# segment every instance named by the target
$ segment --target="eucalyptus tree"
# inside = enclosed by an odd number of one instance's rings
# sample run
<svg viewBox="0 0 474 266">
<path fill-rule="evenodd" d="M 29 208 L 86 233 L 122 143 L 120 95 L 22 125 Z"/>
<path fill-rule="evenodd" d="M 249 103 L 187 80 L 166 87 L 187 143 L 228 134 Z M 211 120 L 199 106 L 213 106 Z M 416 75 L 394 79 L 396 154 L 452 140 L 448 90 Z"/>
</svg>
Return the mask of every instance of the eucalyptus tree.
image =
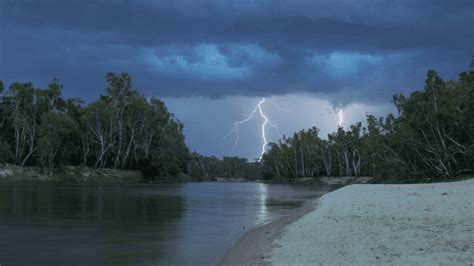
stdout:
<svg viewBox="0 0 474 266">
<path fill-rule="evenodd" d="M 3 95 L 4 89 L 4 85 L 2 80 L 0 80 L 0 129 L 3 131 L 5 125 L 8 117 L 9 116 L 8 111 L 9 113 L 9 109 L 7 105 L 6 100 L 7 98 Z M 3 135 L 0 135 L 0 137 L 3 137 Z"/>
<path fill-rule="evenodd" d="M 167 128 L 173 120 L 172 115 L 168 111 L 165 104 L 160 100 L 152 96 L 148 103 L 148 107 L 145 113 L 143 118 L 144 122 L 140 128 L 140 137 L 137 141 L 136 149 L 135 153 L 138 154 L 137 151 L 141 151 L 139 153 L 142 157 L 149 158 L 154 147 L 162 144 Z"/>
<path fill-rule="evenodd" d="M 136 94 L 132 88 L 131 77 L 126 73 L 122 73 L 117 75 L 113 73 L 109 73 L 106 75 L 107 87 L 107 95 L 111 108 L 113 109 L 114 121 L 113 127 L 117 138 L 115 141 L 114 154 L 114 160 L 113 164 L 114 168 L 120 167 L 123 163 L 123 158 L 126 147 L 128 141 L 126 135 L 125 122 L 127 109 L 134 94 Z"/>
<path fill-rule="evenodd" d="M 407 143 L 404 145 L 407 149 L 405 157 L 413 156 L 416 161 L 416 175 L 427 176 L 433 176 L 445 179 L 449 179 L 457 175 L 459 170 L 464 170 L 459 168 L 466 159 L 468 152 L 468 147 L 463 143 L 461 134 L 463 134 L 465 125 L 462 124 L 464 110 L 462 104 L 457 97 L 460 92 L 458 86 L 448 87 L 435 71 L 430 70 L 428 72 L 424 91 L 418 91 L 411 94 L 409 98 L 401 95 L 394 98 L 395 103 L 400 112 L 400 116 L 397 120 L 397 134 L 401 134 L 405 137 L 400 141 Z M 464 98 L 468 95 L 463 92 Z"/>
<path fill-rule="evenodd" d="M 301 163 L 301 176 L 307 177 L 311 177 L 320 176 L 322 167 L 322 155 L 321 157 L 322 141 L 318 135 L 320 130 L 316 127 L 309 128 L 311 129 L 301 131 L 298 137 L 300 144 L 299 150 Z"/>
<path fill-rule="evenodd" d="M 321 150 L 320 148 L 321 156 L 326 176 L 332 176 L 333 162 L 333 153 L 334 155 L 333 148 L 334 150 L 332 143 L 328 140 L 322 140 L 321 143 Z"/>
<path fill-rule="evenodd" d="M 64 148 L 66 143 L 72 140 L 72 134 L 77 130 L 75 121 L 64 112 L 56 112 L 52 110 L 43 115 L 41 123 L 39 127 L 38 148 L 39 158 L 42 166 L 47 167 L 51 169 L 55 167 L 56 160 L 58 157 L 64 160 L 67 159 L 67 154 L 68 150 Z"/>
<path fill-rule="evenodd" d="M 466 160 L 459 171 L 465 173 L 471 173 L 474 169 L 474 134 L 471 133 L 474 132 L 474 59 L 472 60 L 470 71 L 461 73 L 457 89 L 460 91 L 455 94 L 458 103 L 458 110 L 461 115 L 461 119 L 458 121 L 459 125 L 459 129 L 456 133 L 458 134 L 457 137 L 466 148 Z"/>
<path fill-rule="evenodd" d="M 190 154 L 189 169 L 188 167 L 189 174 L 195 177 L 213 178 L 218 177 L 222 177 L 222 166 L 221 162 L 217 157 L 213 156 L 204 156 L 195 152 Z"/>
<path fill-rule="evenodd" d="M 19 165 L 23 166 L 32 156 L 37 149 L 36 145 L 37 137 L 38 125 L 40 121 L 41 110 L 40 109 L 40 96 L 39 89 L 34 88 L 32 83 L 21 83 L 15 82 L 9 87 L 11 110 L 11 118 L 14 131 L 15 146 L 15 162 Z"/>
<path fill-rule="evenodd" d="M 146 126 L 146 114 L 150 108 L 145 97 L 144 97 L 135 93 L 129 98 L 129 103 L 126 108 L 126 111 L 123 118 L 123 123 L 122 127 L 123 133 L 122 138 L 123 144 L 119 145 L 120 147 L 121 145 L 122 155 L 116 154 L 116 162 L 118 161 L 121 169 L 125 168 L 126 165 L 131 163 L 129 159 L 133 159 L 133 155 L 132 151 L 137 150 L 133 148 L 138 144 L 141 134 L 142 133 L 146 133 L 142 131 Z"/>
<path fill-rule="evenodd" d="M 350 153 L 350 140 L 348 135 L 346 131 L 340 126 L 337 131 L 327 137 L 334 143 L 338 161 L 337 160 L 337 164 L 339 171 L 339 176 L 351 176 Z"/>
<path fill-rule="evenodd" d="M 101 99 L 90 104 L 85 110 L 82 120 L 83 125 L 86 127 L 90 135 L 87 135 L 93 145 L 95 160 L 94 167 L 105 167 L 108 159 L 110 157 L 111 151 L 115 143 L 116 134 L 115 119 L 114 111 L 110 103 L 104 99 Z"/>
<path fill-rule="evenodd" d="M 8 125 L 9 110 L 8 106 L 8 102 L 3 94 L 4 90 L 4 85 L 2 80 L 0 80 L 0 164 L 6 163 L 13 159 L 13 155 L 10 144 L 8 142 L 8 136 L 11 135 Z"/>
</svg>

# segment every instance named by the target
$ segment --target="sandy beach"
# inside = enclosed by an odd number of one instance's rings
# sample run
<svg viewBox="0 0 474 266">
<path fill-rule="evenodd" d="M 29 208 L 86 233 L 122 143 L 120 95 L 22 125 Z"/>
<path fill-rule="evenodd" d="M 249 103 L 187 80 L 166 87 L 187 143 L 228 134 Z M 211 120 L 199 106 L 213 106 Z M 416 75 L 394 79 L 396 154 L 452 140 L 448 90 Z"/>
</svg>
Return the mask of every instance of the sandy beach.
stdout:
<svg viewBox="0 0 474 266">
<path fill-rule="evenodd" d="M 448 183 L 400 185 L 350 185 L 325 195 L 317 201 L 311 201 L 296 214 L 274 223 L 256 229 L 246 234 L 227 255 L 221 263 L 226 265 L 235 264 L 314 265 L 369 265 L 382 264 L 411 265 L 415 264 L 430 265 L 468 265 L 474 263 L 474 179 Z"/>
</svg>

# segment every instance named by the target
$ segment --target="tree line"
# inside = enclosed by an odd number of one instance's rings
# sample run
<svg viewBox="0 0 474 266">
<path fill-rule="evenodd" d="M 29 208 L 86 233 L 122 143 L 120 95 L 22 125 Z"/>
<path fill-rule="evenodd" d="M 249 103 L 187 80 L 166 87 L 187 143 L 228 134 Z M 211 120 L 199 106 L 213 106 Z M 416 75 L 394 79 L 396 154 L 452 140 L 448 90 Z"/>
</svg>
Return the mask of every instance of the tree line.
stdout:
<svg viewBox="0 0 474 266">
<path fill-rule="evenodd" d="M 428 71 L 424 90 L 413 92 L 409 97 L 401 94 L 393 96 L 393 101 L 398 111 L 398 116 L 392 114 L 378 118 L 372 115 L 367 115 L 367 127 L 358 122 L 346 129 L 340 127 L 336 132 L 329 134 L 327 139 L 320 138 L 316 127 L 306 130 L 302 130 L 289 137 L 284 137 L 276 143 L 270 143 L 268 152 L 262 157 L 262 170 L 264 178 L 287 178 L 333 176 L 372 176 L 384 181 L 396 182 L 435 181 L 451 180 L 467 174 L 473 174 L 474 168 L 474 63 L 469 71 L 461 73 L 458 81 L 445 81 L 433 70 Z"/>
<path fill-rule="evenodd" d="M 6 91 L 0 80 L 0 163 L 9 163 L 21 166 L 39 166 L 50 169 L 63 165 L 79 165 L 91 167 L 123 169 L 139 169 L 153 176 L 177 175 L 188 168 L 189 153 L 184 141 L 183 126 L 167 109 L 164 103 L 155 97 L 148 99 L 133 88 L 131 77 L 125 73 L 118 74 L 108 73 L 106 77 L 106 92 L 95 101 L 86 104 L 79 99 L 65 99 L 62 95 L 63 85 L 55 78 L 46 89 L 37 88 L 31 83 L 13 82 Z"/>
<path fill-rule="evenodd" d="M 190 175 L 197 178 L 211 179 L 222 178 L 226 178 L 255 180 L 261 178 L 261 165 L 257 162 L 250 162 L 245 158 L 225 156 L 221 159 L 214 156 L 204 156 L 195 152 L 190 155 L 189 169 L 188 170 Z"/>
<path fill-rule="evenodd" d="M 81 99 L 65 99 L 62 95 L 63 85 L 55 78 L 46 89 L 37 88 L 31 83 L 14 82 L 6 89 L 0 80 L 0 164 L 14 164 L 20 166 L 38 166 L 49 170 L 65 165 L 70 165 L 100 168 L 131 169 L 141 170 L 144 175 L 157 178 L 175 176 L 182 173 L 202 179 L 229 178 L 264 179 L 281 179 L 307 177 L 373 176 L 382 181 L 401 182 L 451 180 L 474 172 L 474 63 L 469 71 L 461 73 L 457 81 L 443 81 L 435 71 L 428 71 L 424 89 L 407 96 L 401 94 L 393 96 L 393 101 L 398 111 L 397 115 L 389 114 L 385 117 L 367 116 L 366 127 L 359 122 L 346 129 L 341 127 L 326 138 L 321 138 L 317 127 L 299 131 L 270 145 L 260 162 L 248 162 L 245 158 L 204 156 L 187 149 L 183 132 L 183 124 L 170 113 L 163 102 L 156 98 L 146 98 L 132 87 L 132 79 L 127 73 L 107 73 L 105 94 L 87 105 Z"/>
</svg>

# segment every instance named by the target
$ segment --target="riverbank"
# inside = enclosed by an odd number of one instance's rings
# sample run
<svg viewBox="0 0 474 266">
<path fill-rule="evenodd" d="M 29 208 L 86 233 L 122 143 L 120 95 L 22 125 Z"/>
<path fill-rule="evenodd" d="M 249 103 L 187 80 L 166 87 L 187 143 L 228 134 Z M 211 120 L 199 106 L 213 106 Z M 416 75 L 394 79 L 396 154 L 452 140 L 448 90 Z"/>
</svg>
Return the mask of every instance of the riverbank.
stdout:
<svg viewBox="0 0 474 266">
<path fill-rule="evenodd" d="M 79 166 L 63 166 L 59 168 L 51 169 L 36 167 L 21 167 L 13 165 L 0 165 L 0 183 L 129 183 L 133 184 L 138 183 L 162 183 L 166 184 L 171 183 L 199 182 L 212 181 L 206 178 L 199 178 L 180 173 L 175 176 L 171 176 L 163 178 L 146 178 L 142 172 L 137 170 L 125 170 L 106 168 L 94 168 Z"/>
<path fill-rule="evenodd" d="M 364 265 L 369 264 L 453 264 L 465 264 L 474 262 L 474 179 L 448 183 L 403 185 L 350 185 L 325 195 L 316 202 L 304 208 L 301 213 L 275 223 L 258 228 L 246 234 L 227 255 L 222 262 L 226 264 L 316 265 L 321 264 L 335 265 L 354 264 Z"/>
<path fill-rule="evenodd" d="M 0 165 L 0 183 L 49 183 L 54 182 L 77 183 L 175 183 L 198 182 L 207 182 L 211 181 L 218 182 L 253 182 L 275 184 L 325 185 L 333 185 L 340 186 L 350 184 L 360 184 L 371 183 L 373 179 L 369 177 L 322 177 L 318 178 L 308 177 L 265 180 L 259 179 L 255 180 L 240 178 L 202 177 L 191 176 L 183 173 L 173 176 L 157 178 L 146 178 L 142 172 L 137 170 L 125 170 L 105 168 L 94 168 L 79 166 L 61 166 L 60 168 L 50 169 L 38 167 L 22 167 L 14 165 Z"/>
<path fill-rule="evenodd" d="M 0 167 L 0 183 L 41 183 L 58 182 L 81 183 L 140 183 L 144 182 L 143 174 L 139 171 L 124 170 L 110 169 L 99 169 L 76 166 L 65 166 L 52 171 L 36 167 L 21 167 L 9 165 Z"/>
<path fill-rule="evenodd" d="M 318 199 L 309 199 L 291 215 L 282 218 L 272 223 L 261 226 L 249 231 L 242 236 L 234 246 L 233 248 L 229 250 L 221 261 L 219 265 L 249 265 L 266 264 L 269 254 L 272 250 L 272 244 L 275 239 L 280 236 L 281 232 L 289 225 L 293 222 L 316 208 Z"/>
<path fill-rule="evenodd" d="M 341 177 L 309 177 L 287 178 L 256 180 L 259 182 L 267 183 L 284 184 L 292 184 L 313 185 L 333 185 L 342 186 L 352 184 L 366 184 L 375 182 L 373 177 L 364 177 L 346 176 Z"/>
</svg>

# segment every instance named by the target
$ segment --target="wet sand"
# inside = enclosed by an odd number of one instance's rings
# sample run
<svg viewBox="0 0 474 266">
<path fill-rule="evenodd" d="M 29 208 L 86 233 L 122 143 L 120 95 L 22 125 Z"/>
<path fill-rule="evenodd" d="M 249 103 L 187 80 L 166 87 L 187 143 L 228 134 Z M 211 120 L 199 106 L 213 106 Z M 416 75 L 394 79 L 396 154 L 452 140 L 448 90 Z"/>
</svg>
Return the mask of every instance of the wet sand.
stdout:
<svg viewBox="0 0 474 266">
<path fill-rule="evenodd" d="M 274 240 L 278 238 L 286 227 L 296 220 L 312 211 L 316 208 L 319 198 L 314 199 L 309 199 L 293 213 L 274 222 L 253 229 L 244 234 L 238 241 L 233 248 L 229 250 L 221 261 L 219 265 L 263 265 L 270 264 L 268 260 L 270 252 L 272 251 Z"/>
</svg>

